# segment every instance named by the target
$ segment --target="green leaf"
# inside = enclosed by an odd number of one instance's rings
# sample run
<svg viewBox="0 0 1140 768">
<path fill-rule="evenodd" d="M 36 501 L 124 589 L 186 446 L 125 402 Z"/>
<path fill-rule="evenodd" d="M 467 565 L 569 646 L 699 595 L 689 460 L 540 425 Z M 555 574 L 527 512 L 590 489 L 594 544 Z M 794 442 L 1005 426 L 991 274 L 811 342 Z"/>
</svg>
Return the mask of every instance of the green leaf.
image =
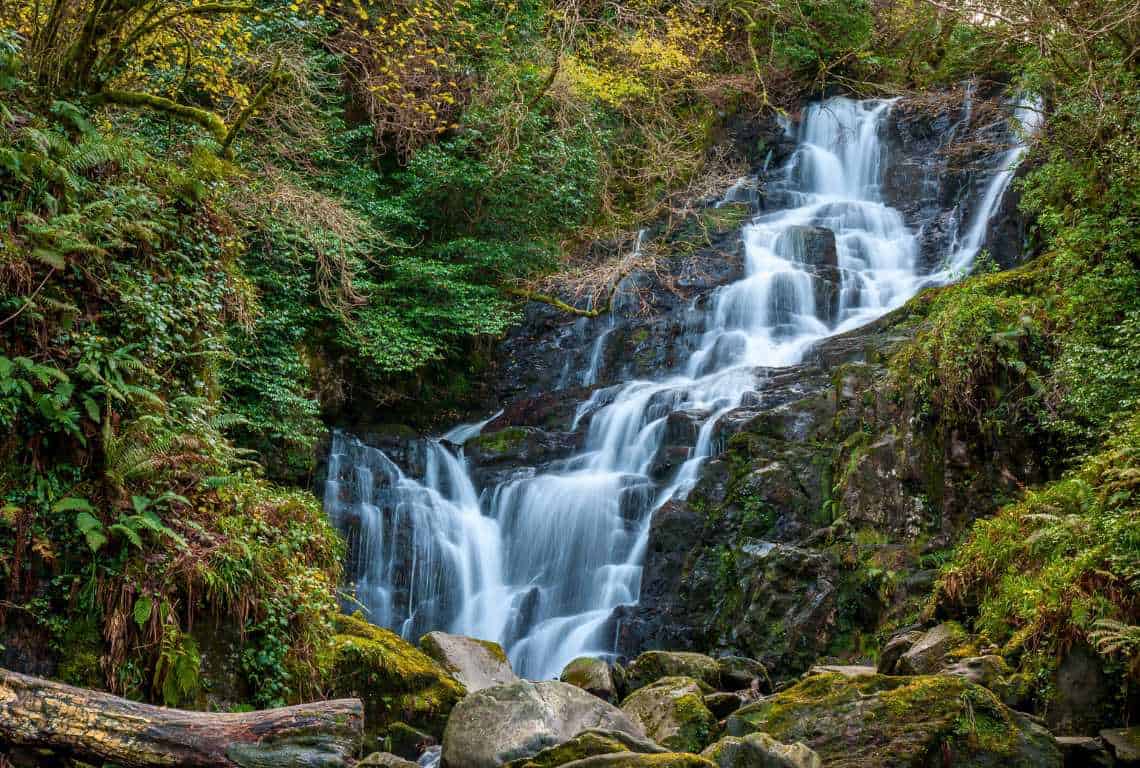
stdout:
<svg viewBox="0 0 1140 768">
<path fill-rule="evenodd" d="M 150 619 L 153 606 L 153 600 L 148 596 L 141 596 L 135 602 L 133 609 L 133 617 L 140 630 L 143 629 L 146 624 Z"/>
<path fill-rule="evenodd" d="M 52 511 L 57 513 L 71 511 L 77 511 L 85 513 L 94 520 L 90 513 L 95 512 L 92 506 L 86 499 L 74 497 L 66 497 L 53 504 Z M 98 524 L 98 519 L 94 521 Z"/>
<path fill-rule="evenodd" d="M 85 396 L 83 399 L 83 405 L 87 414 L 91 421 L 98 422 L 101 420 L 100 415 L 100 410 L 98 405 L 93 398 Z"/>
<path fill-rule="evenodd" d="M 124 537 L 134 546 L 140 550 L 143 546 L 143 542 L 138 532 L 134 528 L 127 524 L 117 523 L 110 527 L 110 531 L 118 534 Z"/>
<path fill-rule="evenodd" d="M 147 510 L 151 505 L 151 500 L 147 497 L 136 495 L 132 495 L 132 506 L 137 514 L 141 514 Z"/>
<path fill-rule="evenodd" d="M 85 538 L 88 545 L 92 552 L 96 552 L 107 542 L 107 538 L 103 531 L 103 523 L 88 512 L 82 511 L 76 517 L 76 525 Z"/>
</svg>

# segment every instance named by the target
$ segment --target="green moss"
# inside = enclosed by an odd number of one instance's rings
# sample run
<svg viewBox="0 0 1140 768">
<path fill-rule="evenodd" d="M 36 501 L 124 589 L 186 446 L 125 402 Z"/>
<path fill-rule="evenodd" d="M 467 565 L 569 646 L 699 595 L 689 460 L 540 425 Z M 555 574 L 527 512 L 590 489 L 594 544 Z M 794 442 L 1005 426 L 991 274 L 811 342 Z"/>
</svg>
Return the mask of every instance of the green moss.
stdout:
<svg viewBox="0 0 1140 768">
<path fill-rule="evenodd" d="M 1045 764 L 1059 765 L 1059 754 L 1047 735 L 1030 729 L 1027 721 L 1019 720 L 988 690 L 953 676 L 886 677 L 874 676 L 851 678 L 836 674 L 813 675 L 789 689 L 741 710 L 729 719 L 729 731 L 735 735 L 761 731 L 783 742 L 802 741 L 817 751 L 827 766 L 842 768 L 871 765 L 900 767 L 920 764 L 922 757 L 947 748 L 961 766 L 1006 764 L 1023 768 Z"/>
<path fill-rule="evenodd" d="M 390 724 L 398 721 L 440 737 L 450 709 L 466 694 L 464 687 L 431 658 L 389 630 L 372 625 L 357 614 L 352 616 L 338 615 L 328 676 L 332 692 L 338 696 L 359 696 L 365 701 L 365 723 L 370 733 L 379 734 Z"/>
<path fill-rule="evenodd" d="M 529 431 L 520 427 L 508 427 L 501 430 L 480 435 L 470 442 L 480 452 L 496 455 L 500 455 L 510 453 L 518 449 L 526 439 Z"/>
<path fill-rule="evenodd" d="M 629 752 L 629 747 L 611 735 L 587 731 L 561 744 L 545 749 L 533 756 L 509 762 L 503 768 L 553 768 L 591 756 Z"/>
<path fill-rule="evenodd" d="M 60 660 L 57 675 L 60 680 L 74 686 L 93 688 L 102 687 L 104 680 L 100 665 L 100 657 L 103 652 L 103 641 L 98 623 L 90 619 L 70 623 L 59 640 L 59 652 Z"/>
</svg>

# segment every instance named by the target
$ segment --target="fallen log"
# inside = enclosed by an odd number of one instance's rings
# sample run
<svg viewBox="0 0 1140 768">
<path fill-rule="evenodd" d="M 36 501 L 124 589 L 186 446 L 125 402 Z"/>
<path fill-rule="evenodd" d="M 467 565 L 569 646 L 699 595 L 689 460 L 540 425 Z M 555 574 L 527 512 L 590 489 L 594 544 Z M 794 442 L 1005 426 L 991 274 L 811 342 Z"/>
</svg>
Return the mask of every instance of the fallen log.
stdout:
<svg viewBox="0 0 1140 768">
<path fill-rule="evenodd" d="M 360 699 L 343 699 L 244 713 L 206 713 L 163 708 L 0 669 L 0 745 L 53 750 L 81 759 L 110 761 L 126 768 L 149 768 L 153 766 L 184 766 L 200 768 L 333 768 L 356 756 L 362 743 L 363 723 L 362 705 Z"/>
</svg>

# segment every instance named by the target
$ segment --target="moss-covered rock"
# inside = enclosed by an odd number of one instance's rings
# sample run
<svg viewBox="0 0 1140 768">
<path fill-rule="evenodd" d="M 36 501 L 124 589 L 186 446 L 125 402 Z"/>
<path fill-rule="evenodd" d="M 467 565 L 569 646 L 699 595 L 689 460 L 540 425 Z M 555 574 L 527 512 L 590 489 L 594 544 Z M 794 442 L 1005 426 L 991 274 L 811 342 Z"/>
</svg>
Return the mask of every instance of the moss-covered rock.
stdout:
<svg viewBox="0 0 1140 768">
<path fill-rule="evenodd" d="M 817 754 L 802 743 L 784 744 L 763 733 L 754 733 L 742 737 L 726 736 L 707 748 L 700 754 L 716 764 L 720 768 L 823 768 L 823 763 Z"/>
<path fill-rule="evenodd" d="M 702 654 L 686 652 L 654 651 L 646 651 L 638 656 L 626 669 L 626 680 L 627 690 L 633 691 L 664 678 L 681 676 L 692 678 L 713 689 L 720 687 L 720 668 L 716 660 Z"/>
<path fill-rule="evenodd" d="M 732 736 L 762 731 L 785 743 L 801 741 L 816 751 L 829 768 L 854 768 L 873 765 L 879 768 L 946 767 L 1061 768 L 1061 755 L 1052 734 L 1026 717 L 1004 706 L 993 693 L 961 678 L 947 675 L 904 677 L 871 676 L 845 677 L 836 673 L 811 676 L 789 689 L 738 711 L 728 719 L 727 728 Z"/>
<path fill-rule="evenodd" d="M 437 662 L 389 630 L 375 626 L 357 615 L 337 617 L 331 668 L 327 678 L 332 696 L 357 696 L 364 702 L 366 738 L 371 739 L 383 734 L 389 725 L 399 721 L 437 737 L 441 736 L 450 710 L 466 693 L 465 687 Z"/>
<path fill-rule="evenodd" d="M 715 768 L 714 764 L 702 757 L 689 753 L 674 753 L 670 752 L 651 754 L 624 752 L 590 757 L 566 764 L 567 768 L 637 768 Z"/>
<path fill-rule="evenodd" d="M 622 703 L 622 710 L 643 728 L 648 737 L 672 750 L 686 752 L 698 752 L 706 746 L 715 735 L 717 724 L 716 718 L 705 704 L 701 687 L 697 680 L 689 677 L 666 677 L 635 691 Z"/>
<path fill-rule="evenodd" d="M 897 673 L 905 675 L 914 675 L 931 674 L 938 671 L 942 668 L 947 657 L 953 649 L 964 644 L 968 636 L 963 628 L 955 622 L 945 622 L 930 629 L 900 656 L 896 665 Z"/>
<path fill-rule="evenodd" d="M 580 688 L 606 701 L 613 702 L 617 699 L 618 693 L 612 667 L 604 660 L 591 657 L 581 657 L 571 661 L 563 670 L 560 676 L 560 680 Z"/>
<path fill-rule="evenodd" d="M 622 711 L 574 686 L 557 681 L 534 682 L 521 680 L 512 684 L 492 687 L 471 693 L 456 706 L 449 717 L 443 739 L 443 763 L 450 768 L 498 768 L 504 764 L 534 756 L 547 749 L 565 743 L 584 731 L 594 729 L 623 732 L 644 739 L 643 729 Z"/>
<path fill-rule="evenodd" d="M 417 763 L 408 760 L 394 754 L 383 752 L 377 752 L 369 755 L 356 763 L 356 768 L 418 768 Z"/>
<path fill-rule="evenodd" d="M 444 667 L 470 692 L 493 686 L 512 683 L 518 680 L 502 647 L 494 642 L 436 631 L 424 635 L 419 642 L 420 647 L 425 653 Z"/>
<path fill-rule="evenodd" d="M 503 768 L 553 768 L 594 756 L 629 752 L 651 754 L 663 753 L 667 750 L 647 739 L 619 731 L 596 729 L 591 729 L 582 732 L 564 743 L 545 749 L 534 755 L 507 763 Z"/>
</svg>

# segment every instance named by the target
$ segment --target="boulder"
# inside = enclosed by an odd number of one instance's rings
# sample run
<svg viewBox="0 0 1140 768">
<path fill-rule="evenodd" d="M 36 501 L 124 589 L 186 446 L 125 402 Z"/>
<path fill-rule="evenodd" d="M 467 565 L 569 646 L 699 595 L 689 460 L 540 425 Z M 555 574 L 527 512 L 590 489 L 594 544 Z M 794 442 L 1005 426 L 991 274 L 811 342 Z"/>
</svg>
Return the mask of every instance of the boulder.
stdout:
<svg viewBox="0 0 1140 768">
<path fill-rule="evenodd" d="M 1046 723 L 1053 732 L 1068 735 L 1089 734 L 1104 725 L 1113 722 L 1114 701 L 1119 691 L 1103 668 L 1103 660 L 1095 650 L 1083 643 L 1074 643 L 1064 654 L 1057 668 L 1054 679 L 1054 695 L 1046 715 Z"/>
<path fill-rule="evenodd" d="M 717 659 L 717 663 L 720 670 L 721 686 L 728 690 L 760 689 L 767 687 L 768 679 L 767 669 L 757 660 L 739 656 L 726 656 Z"/>
<path fill-rule="evenodd" d="M 1105 742 L 1098 738 L 1085 736 L 1063 736 L 1056 739 L 1063 756 L 1065 768 L 1114 768 L 1115 762 L 1107 750 Z"/>
<path fill-rule="evenodd" d="M 626 669 L 627 690 L 633 691 L 663 678 L 680 676 L 692 678 L 713 689 L 720 688 L 720 668 L 717 661 L 706 655 L 688 652 L 646 651 L 638 656 Z"/>
<path fill-rule="evenodd" d="M 388 726 L 383 739 L 386 750 L 400 757 L 413 761 L 418 759 L 427 748 L 438 745 L 438 739 L 432 735 L 401 722 L 395 722 Z"/>
<path fill-rule="evenodd" d="M 714 764 L 699 755 L 688 753 L 666 753 L 650 754 L 626 752 L 588 757 L 566 764 L 567 767 L 580 768 L 715 768 Z"/>
<path fill-rule="evenodd" d="M 1119 766 L 1140 766 L 1140 726 L 1134 726 L 1129 728 L 1108 729 L 1100 731 L 1100 735 Z"/>
<path fill-rule="evenodd" d="M 1017 768 L 1062 768 L 1062 757 L 1053 735 L 1028 717 L 1005 706 L 992 692 L 953 675 L 903 677 L 882 675 L 850 677 L 832 673 L 810 676 L 788 689 L 745 707 L 727 719 L 727 732 L 735 737 L 761 731 L 784 743 L 801 742 L 815 751 L 829 768 L 906 768 L 917 765 L 932 765 L 925 760 L 933 755 L 943 755 L 942 761 L 933 764 L 955 766 Z"/>
<path fill-rule="evenodd" d="M 582 689 L 604 700 L 612 703 L 618 699 L 617 687 L 613 670 L 609 664 L 603 660 L 591 657 L 580 657 L 570 662 L 563 670 L 560 676 L 560 680 Z"/>
<path fill-rule="evenodd" d="M 565 742 L 542 750 L 534 755 L 516 760 L 506 764 L 505 768 L 552 768 L 598 755 L 634 752 L 634 753 L 657 754 L 667 752 L 664 748 L 650 740 L 619 731 L 591 729 L 582 732 Z"/>
<path fill-rule="evenodd" d="M 921 629 L 911 629 L 899 632 L 891 636 L 884 645 L 877 660 L 877 671 L 881 674 L 893 674 L 900 657 L 909 650 L 926 634 Z"/>
<path fill-rule="evenodd" d="M 763 733 L 755 733 L 740 737 L 729 736 L 723 738 L 700 753 L 721 768 L 823 768 L 823 763 L 817 754 L 802 743 L 784 744 Z"/>
<path fill-rule="evenodd" d="M 862 665 L 815 665 L 808 671 L 807 675 L 826 674 L 832 673 L 842 675 L 846 677 L 862 677 L 873 676 L 877 674 L 875 667 Z"/>
<path fill-rule="evenodd" d="M 941 674 L 949 674 L 961 677 L 973 683 L 995 690 L 1002 688 L 1003 676 L 1008 670 L 1003 659 L 996 655 L 981 656 L 964 658 L 944 668 Z"/>
<path fill-rule="evenodd" d="M 942 668 L 946 656 L 950 650 L 966 641 L 966 632 L 955 622 L 944 622 L 927 631 L 904 653 L 899 657 L 896 667 L 897 674 L 908 675 L 923 675 L 935 673 Z"/>
<path fill-rule="evenodd" d="M 435 631 L 425 635 L 418 641 L 424 652 L 443 666 L 471 692 L 494 686 L 512 683 L 518 680 L 502 647 L 493 642 Z"/>
<path fill-rule="evenodd" d="M 336 618 L 332 662 L 329 678 L 329 694 L 333 697 L 360 697 L 364 705 L 366 744 L 384 735 L 389 726 L 398 721 L 437 737 L 442 734 L 449 710 L 466 694 L 465 687 L 437 662 L 389 630 L 375 626 L 356 614 L 352 616 L 341 615 Z"/>
<path fill-rule="evenodd" d="M 622 711 L 641 727 L 649 738 L 674 751 L 697 753 L 707 745 L 713 736 L 717 725 L 716 718 L 704 703 L 702 690 L 697 680 L 689 677 L 665 677 L 632 693 L 622 704 Z"/>
<path fill-rule="evenodd" d="M 377 752 L 369 755 L 356 763 L 357 768 L 419 768 L 417 763 L 387 752 Z"/>
<path fill-rule="evenodd" d="M 716 692 L 703 697 L 706 707 L 719 719 L 725 718 L 749 702 L 748 696 L 735 692 Z"/>
<path fill-rule="evenodd" d="M 645 737 L 643 729 L 622 711 L 574 686 L 556 681 L 534 682 L 522 680 L 510 684 L 487 688 L 468 694 L 450 713 L 443 739 L 443 762 L 450 768 L 495 768 L 506 763 L 535 755 L 547 748 L 564 743 L 583 731 L 591 729 L 614 730 L 637 737 Z"/>
</svg>

